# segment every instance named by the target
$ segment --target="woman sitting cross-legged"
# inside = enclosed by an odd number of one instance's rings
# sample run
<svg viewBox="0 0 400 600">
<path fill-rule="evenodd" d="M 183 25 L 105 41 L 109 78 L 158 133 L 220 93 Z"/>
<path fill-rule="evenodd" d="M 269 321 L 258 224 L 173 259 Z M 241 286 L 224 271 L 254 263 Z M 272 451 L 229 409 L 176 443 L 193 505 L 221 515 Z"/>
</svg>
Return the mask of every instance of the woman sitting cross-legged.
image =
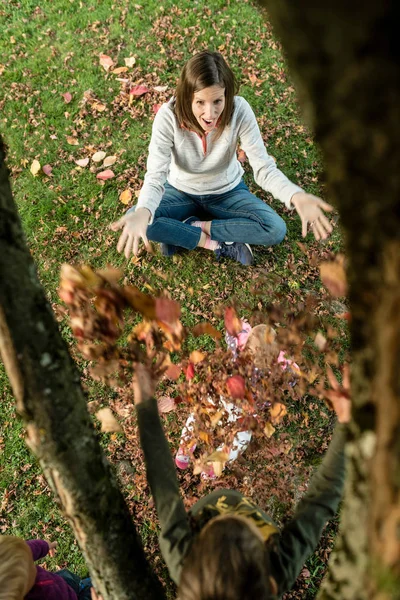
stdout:
<svg viewBox="0 0 400 600">
<path fill-rule="evenodd" d="M 233 258 L 245 265 L 252 265 L 253 255 L 249 244 L 269 246 L 280 243 L 286 235 L 286 223 L 270 206 L 251 193 L 242 179 L 244 171 L 237 157 L 238 141 L 246 154 L 253 170 L 256 183 L 290 208 L 295 208 L 301 219 L 303 237 L 310 225 L 317 240 L 326 238 L 333 229 L 323 210 L 332 211 L 331 206 L 292 183 L 276 166 L 274 159 L 268 155 L 253 111 L 245 99 L 235 94 L 237 86 L 233 72 L 219 53 L 204 51 L 193 56 L 184 67 L 174 97 L 160 108 L 154 120 L 147 164 L 147 170 L 137 205 L 111 226 L 114 231 L 123 229 L 116 249 L 126 255 L 137 254 L 140 240 L 150 249 L 149 241 L 160 242 L 163 255 L 173 255 L 179 247 L 190 250 L 200 247 L 213 251 L 217 257 Z"/>
</svg>

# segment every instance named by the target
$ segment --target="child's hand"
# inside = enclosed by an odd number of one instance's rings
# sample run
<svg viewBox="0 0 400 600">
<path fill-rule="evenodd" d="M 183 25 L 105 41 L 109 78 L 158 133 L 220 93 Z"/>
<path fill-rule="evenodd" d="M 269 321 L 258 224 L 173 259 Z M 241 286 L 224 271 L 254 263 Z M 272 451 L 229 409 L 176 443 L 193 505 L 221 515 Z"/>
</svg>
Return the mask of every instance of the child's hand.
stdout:
<svg viewBox="0 0 400 600">
<path fill-rule="evenodd" d="M 342 384 L 337 380 L 332 370 L 328 365 L 327 370 L 327 375 L 331 389 L 325 390 L 325 396 L 330 402 L 337 415 L 339 423 L 349 423 L 351 419 L 351 408 L 350 385 L 350 378 L 349 365 L 345 364 L 343 369 Z"/>
<path fill-rule="evenodd" d="M 137 404 L 154 397 L 156 385 L 157 381 L 153 374 L 148 367 L 140 363 L 135 363 L 135 372 L 133 380 L 134 403 Z"/>
<path fill-rule="evenodd" d="M 152 252 L 151 244 L 150 244 L 146 235 L 147 227 L 151 217 L 151 214 L 149 210 L 145 208 L 138 208 L 135 212 L 126 214 L 118 221 L 111 224 L 110 228 L 114 231 L 123 230 L 117 245 L 117 251 L 121 253 L 124 249 L 124 253 L 127 259 L 129 259 L 132 253 L 136 256 L 138 252 L 140 240 L 143 240 L 147 251 Z"/>
<path fill-rule="evenodd" d="M 101 595 L 96 593 L 95 589 L 92 587 L 90 588 L 91 594 L 91 596 L 92 600 L 103 600 L 102 596 Z"/>
<path fill-rule="evenodd" d="M 302 225 L 302 235 L 304 238 L 307 234 L 307 228 L 309 223 L 316 240 L 326 239 L 332 231 L 332 226 L 326 216 L 324 215 L 323 210 L 329 212 L 333 211 L 333 207 L 318 197 L 304 192 L 297 192 L 292 196 L 291 201 L 301 219 Z"/>
<path fill-rule="evenodd" d="M 59 543 L 55 541 L 53 542 L 47 542 L 48 546 L 49 546 L 49 550 L 48 554 L 52 557 L 55 556 L 56 550 L 56 548 L 58 544 Z"/>
</svg>

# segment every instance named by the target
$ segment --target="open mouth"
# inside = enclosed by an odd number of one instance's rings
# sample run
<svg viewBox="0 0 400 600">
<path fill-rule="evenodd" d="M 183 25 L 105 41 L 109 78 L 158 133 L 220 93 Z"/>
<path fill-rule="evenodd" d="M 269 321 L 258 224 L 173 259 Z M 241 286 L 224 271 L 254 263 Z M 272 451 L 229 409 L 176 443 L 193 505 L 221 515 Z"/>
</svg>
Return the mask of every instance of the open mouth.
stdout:
<svg viewBox="0 0 400 600">
<path fill-rule="evenodd" d="M 214 122 L 214 120 L 207 120 L 203 118 L 202 119 L 203 121 L 206 126 L 212 126 Z"/>
</svg>

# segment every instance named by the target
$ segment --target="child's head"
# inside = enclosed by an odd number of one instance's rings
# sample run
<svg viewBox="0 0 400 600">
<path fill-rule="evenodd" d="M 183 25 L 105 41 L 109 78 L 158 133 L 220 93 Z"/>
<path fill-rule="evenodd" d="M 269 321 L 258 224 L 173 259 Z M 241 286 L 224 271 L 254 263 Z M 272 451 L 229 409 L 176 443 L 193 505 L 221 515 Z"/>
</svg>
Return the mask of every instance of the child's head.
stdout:
<svg viewBox="0 0 400 600">
<path fill-rule="evenodd" d="M 203 51 L 192 57 L 184 66 L 176 91 L 175 110 L 179 123 L 187 128 L 196 132 L 201 135 L 216 128 L 218 137 L 229 123 L 232 117 L 234 97 L 237 87 L 234 74 L 225 61 L 221 54 L 215 52 Z"/>
<path fill-rule="evenodd" d="M 178 595 L 179 600 L 255 600 L 267 600 L 274 597 L 276 583 L 269 576 L 269 556 L 267 547 L 259 532 L 252 522 L 242 516 L 223 516 L 213 519 L 203 528 L 193 544 L 183 566 Z"/>
<path fill-rule="evenodd" d="M 36 578 L 36 569 L 31 550 L 25 541 L 14 536 L 0 536 L 0 600 L 22 600 L 33 586 Z"/>
<path fill-rule="evenodd" d="M 256 368 L 265 369 L 271 366 L 272 362 L 276 360 L 279 354 L 279 348 L 276 342 L 276 333 L 274 329 L 268 325 L 264 324 L 261 324 L 254 327 L 251 331 L 246 344 L 245 348 L 251 352 L 254 358 L 254 364 Z"/>
</svg>

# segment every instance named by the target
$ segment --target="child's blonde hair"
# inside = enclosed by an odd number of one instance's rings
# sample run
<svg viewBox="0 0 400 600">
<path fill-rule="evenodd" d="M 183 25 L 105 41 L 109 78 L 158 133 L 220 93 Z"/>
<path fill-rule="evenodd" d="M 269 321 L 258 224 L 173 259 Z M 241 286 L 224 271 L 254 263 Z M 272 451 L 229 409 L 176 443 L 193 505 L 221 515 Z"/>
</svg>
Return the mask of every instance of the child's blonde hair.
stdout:
<svg viewBox="0 0 400 600">
<path fill-rule="evenodd" d="M 29 581 L 31 565 L 33 561 L 32 553 L 30 548 L 24 540 L 14 536 L 6 536 L 0 535 L 0 600 L 22 600 L 29 590 L 26 589 Z"/>
<path fill-rule="evenodd" d="M 269 367 L 279 354 L 279 348 L 276 342 L 276 333 L 274 329 L 268 325 L 264 324 L 260 324 L 253 328 L 248 338 L 245 348 L 251 352 L 254 358 L 254 364 L 256 368 L 265 369 Z"/>
</svg>

